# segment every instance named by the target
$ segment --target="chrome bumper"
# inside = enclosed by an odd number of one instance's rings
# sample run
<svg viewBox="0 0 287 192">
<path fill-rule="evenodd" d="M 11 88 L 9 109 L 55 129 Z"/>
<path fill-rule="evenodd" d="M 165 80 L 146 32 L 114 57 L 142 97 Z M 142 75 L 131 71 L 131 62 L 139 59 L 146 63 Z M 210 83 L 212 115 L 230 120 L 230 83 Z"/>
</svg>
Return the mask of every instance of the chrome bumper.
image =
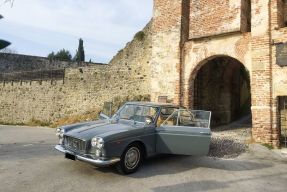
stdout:
<svg viewBox="0 0 287 192">
<path fill-rule="evenodd" d="M 116 163 L 120 161 L 120 158 L 116 158 L 107 160 L 103 160 L 97 159 L 98 160 L 93 159 L 78 155 L 70 151 L 65 149 L 62 145 L 57 145 L 56 144 L 55 149 L 61 152 L 67 154 L 65 153 L 69 154 L 74 155 L 76 159 L 77 160 L 85 162 L 98 166 L 108 166 Z"/>
</svg>

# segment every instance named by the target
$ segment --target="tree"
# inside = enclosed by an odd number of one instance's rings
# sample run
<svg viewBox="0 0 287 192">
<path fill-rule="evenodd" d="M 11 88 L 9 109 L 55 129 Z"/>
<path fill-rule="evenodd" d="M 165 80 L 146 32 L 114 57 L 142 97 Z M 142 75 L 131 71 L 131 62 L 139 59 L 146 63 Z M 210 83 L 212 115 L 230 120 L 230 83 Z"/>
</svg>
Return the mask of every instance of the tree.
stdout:
<svg viewBox="0 0 287 192">
<path fill-rule="evenodd" d="M 17 50 L 16 50 L 12 48 L 6 48 L 8 47 L 5 48 L 1 50 L 0 51 L 2 53 L 16 54 L 18 53 Z"/>
<path fill-rule="evenodd" d="M 66 61 L 70 61 L 72 60 L 72 56 L 68 50 L 63 49 L 59 51 L 55 54 L 54 52 L 50 53 L 47 57 L 51 60 L 57 60 Z"/>
<path fill-rule="evenodd" d="M 80 37 L 79 42 L 78 49 L 74 58 L 74 60 L 80 62 L 84 62 L 85 60 L 85 54 L 84 50 L 83 41 Z"/>
<path fill-rule="evenodd" d="M 3 40 L 0 39 L 0 50 L 5 48 L 11 44 L 10 42 Z M 3 17 L 2 14 L 1 16 L 0 14 L 0 21 Z"/>
<path fill-rule="evenodd" d="M 9 46 L 11 43 L 7 41 L 3 40 L 0 39 L 0 50 L 1 50 Z M 14 1 L 15 0 L 3 0 L 4 3 L 10 3 L 12 8 Z M 4 18 L 3 17 L 0 13 L 0 20 Z"/>
<path fill-rule="evenodd" d="M 13 5 L 14 3 L 14 0 L 2 0 L 3 3 L 10 3 L 12 8 Z"/>
<path fill-rule="evenodd" d="M 1 50 L 5 48 L 11 44 L 10 42 L 3 40 L 0 39 L 0 50 Z"/>
</svg>

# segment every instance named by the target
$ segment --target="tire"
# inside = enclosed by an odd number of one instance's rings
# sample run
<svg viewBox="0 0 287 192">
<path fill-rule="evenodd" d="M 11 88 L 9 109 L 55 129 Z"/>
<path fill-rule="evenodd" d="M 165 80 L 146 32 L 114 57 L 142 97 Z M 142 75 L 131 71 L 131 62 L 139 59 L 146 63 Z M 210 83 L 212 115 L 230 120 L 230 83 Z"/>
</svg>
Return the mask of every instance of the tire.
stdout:
<svg viewBox="0 0 287 192">
<path fill-rule="evenodd" d="M 131 144 L 126 148 L 121 157 L 121 161 L 116 164 L 116 167 L 119 173 L 124 174 L 130 174 L 136 172 L 140 165 L 141 165 L 143 158 L 143 154 L 142 147 L 138 144 Z"/>
</svg>

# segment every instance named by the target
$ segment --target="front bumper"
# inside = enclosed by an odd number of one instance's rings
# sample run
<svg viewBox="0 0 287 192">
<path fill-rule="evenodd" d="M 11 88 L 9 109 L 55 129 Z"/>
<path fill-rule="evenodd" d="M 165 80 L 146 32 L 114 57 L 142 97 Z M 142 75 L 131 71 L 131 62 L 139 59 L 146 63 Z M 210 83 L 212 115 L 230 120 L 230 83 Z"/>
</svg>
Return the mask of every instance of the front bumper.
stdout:
<svg viewBox="0 0 287 192">
<path fill-rule="evenodd" d="M 69 154 L 74 155 L 76 159 L 77 160 L 85 162 L 98 166 L 108 166 L 116 163 L 120 161 L 120 158 L 116 158 L 105 160 L 98 159 L 94 159 L 82 156 L 74 153 L 74 152 L 67 150 L 61 145 L 57 145 L 56 144 L 55 149 L 61 152 L 67 154 L 65 153 Z"/>
</svg>

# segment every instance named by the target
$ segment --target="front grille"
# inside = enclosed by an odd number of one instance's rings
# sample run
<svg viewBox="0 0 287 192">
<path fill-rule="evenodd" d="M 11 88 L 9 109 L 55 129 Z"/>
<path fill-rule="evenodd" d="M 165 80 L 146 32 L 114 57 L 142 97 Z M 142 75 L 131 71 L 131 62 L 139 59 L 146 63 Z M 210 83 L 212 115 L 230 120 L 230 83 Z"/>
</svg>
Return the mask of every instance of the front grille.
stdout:
<svg viewBox="0 0 287 192">
<path fill-rule="evenodd" d="M 65 148 L 74 152 L 79 153 L 80 153 L 84 154 L 86 150 L 86 142 L 83 140 L 75 138 L 68 136 L 64 136 L 64 144 Z"/>
</svg>

